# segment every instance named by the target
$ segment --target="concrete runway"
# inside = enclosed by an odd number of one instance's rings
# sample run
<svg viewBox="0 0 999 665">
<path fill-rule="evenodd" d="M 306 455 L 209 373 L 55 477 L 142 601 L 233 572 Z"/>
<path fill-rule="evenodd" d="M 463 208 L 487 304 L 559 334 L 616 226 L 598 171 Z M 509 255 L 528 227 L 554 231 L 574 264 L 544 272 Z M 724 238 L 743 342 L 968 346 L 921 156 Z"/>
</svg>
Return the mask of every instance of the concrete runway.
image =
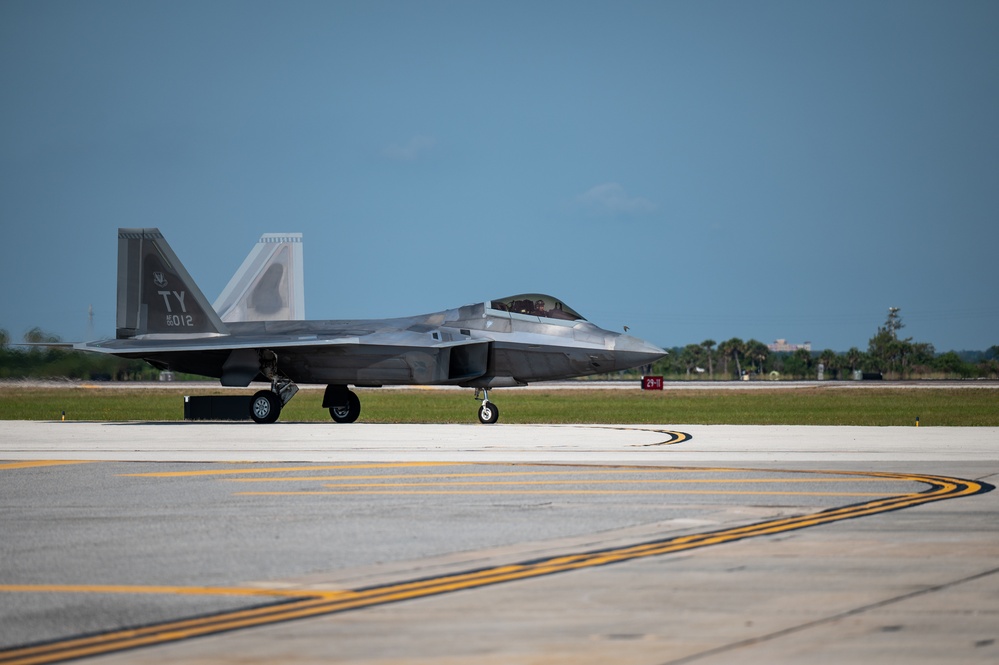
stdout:
<svg viewBox="0 0 999 665">
<path fill-rule="evenodd" d="M 856 428 L 852 427 L 409 425 L 9 422 L 0 422 L 0 664 L 54 662 L 83 656 L 100 663 L 226 662 L 491 663 L 999 663 L 999 493 L 989 491 L 999 474 L 999 428 Z"/>
</svg>

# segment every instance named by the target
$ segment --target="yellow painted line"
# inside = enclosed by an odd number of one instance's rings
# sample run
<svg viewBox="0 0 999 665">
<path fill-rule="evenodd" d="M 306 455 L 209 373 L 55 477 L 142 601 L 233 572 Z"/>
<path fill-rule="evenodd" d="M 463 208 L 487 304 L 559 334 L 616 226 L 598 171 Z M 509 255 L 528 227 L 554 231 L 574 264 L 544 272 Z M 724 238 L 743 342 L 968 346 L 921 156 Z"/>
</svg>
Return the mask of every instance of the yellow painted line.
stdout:
<svg viewBox="0 0 999 665">
<path fill-rule="evenodd" d="M 623 428 L 632 431 L 647 431 L 653 433 L 665 434 L 671 438 L 665 441 L 646 444 L 638 444 L 637 447 L 647 447 L 673 445 L 681 443 L 692 439 L 692 435 L 683 432 L 667 430 L 637 430 L 634 428 Z"/>
<path fill-rule="evenodd" d="M 324 591 L 231 587 L 208 587 L 129 585 L 104 585 L 0 584 L 0 593 L 68 593 L 111 594 L 158 594 L 188 596 L 257 596 L 301 599 L 305 595 L 331 599 L 355 594 L 351 591 Z"/>
<path fill-rule="evenodd" d="M 878 473 L 824 471 L 811 473 L 901 480 L 929 485 L 930 489 L 919 493 L 880 497 L 869 502 L 834 508 L 804 515 L 781 518 L 710 532 L 675 537 L 610 549 L 577 553 L 412 581 L 353 590 L 331 598 L 303 591 L 299 600 L 194 619 L 176 621 L 89 637 L 70 639 L 45 645 L 0 651 L 0 663 L 7 665 L 34 665 L 113 652 L 279 622 L 346 611 L 574 570 L 678 552 L 760 536 L 776 534 L 844 520 L 898 510 L 931 502 L 972 495 L 991 489 L 989 485 L 972 481 L 938 476 Z"/>
<path fill-rule="evenodd" d="M 85 460 L 38 460 L 34 461 L 30 461 L 7 463 L 0 464 L 0 470 L 21 469 L 53 466 L 68 465 L 85 464 L 94 463 L 93 461 Z"/>
<path fill-rule="evenodd" d="M 271 623 L 284 620 L 281 616 L 291 607 L 302 608 L 327 602 L 325 598 L 313 598 L 232 612 L 217 616 L 170 622 L 87 637 L 70 639 L 37 646 L 0 651 L 0 663 L 7 665 L 34 665 L 114 652 L 137 647 L 174 641 L 196 636 L 222 632 L 236 628 Z"/>
<path fill-rule="evenodd" d="M 247 491 L 234 493 L 238 496 L 298 496 L 347 495 L 541 495 L 703 495 L 711 496 L 722 495 L 755 496 L 817 496 L 840 497 L 886 497 L 884 492 L 826 492 L 727 490 L 672 490 L 650 489 L 646 490 L 624 489 L 593 489 L 509 490 L 500 489 L 464 490 L 430 489 L 426 490 L 410 489 L 344 489 L 338 490 L 264 491 Z M 907 494 L 899 493 L 886 496 L 907 496 Z"/>
<path fill-rule="evenodd" d="M 380 469 L 435 466 L 439 467 L 460 466 L 501 466 L 506 467 L 529 466 L 550 466 L 548 463 L 470 462 L 410 462 L 402 463 L 292 466 L 256 468 L 251 466 L 238 469 L 210 469 L 191 471 L 163 472 L 154 472 L 130 474 L 120 474 L 119 477 L 142 477 L 159 478 L 199 476 L 253 474 L 273 474 L 285 472 L 335 470 L 372 469 Z M 548 475 L 594 473 L 726 473 L 743 473 L 754 470 L 720 467 L 646 467 L 634 466 L 609 468 L 602 466 L 580 464 L 578 465 L 559 465 L 569 467 L 576 470 L 556 471 L 540 471 L 484 472 L 480 475 Z M 436 476 L 466 476 L 473 477 L 480 474 L 444 473 L 446 474 L 427 474 L 427 477 Z M 393 477 L 389 475 L 372 474 L 357 477 Z M 417 474 L 395 474 L 400 478 L 421 476 Z M 226 479 L 234 482 L 255 480 L 254 479 Z M 346 476 L 332 476 L 329 478 L 342 478 Z M 305 477 L 315 479 L 315 476 Z"/>
<path fill-rule="evenodd" d="M 670 437 L 667 441 L 648 444 L 636 444 L 640 446 L 652 446 L 669 445 L 689 440 L 693 438 L 691 434 L 678 431 L 662 429 L 645 428 L 629 426 L 595 426 L 594 428 L 620 431 L 637 432 L 653 434 L 664 434 Z"/>
<path fill-rule="evenodd" d="M 327 487 L 379 487 L 384 488 L 407 487 L 501 486 L 516 486 L 539 485 L 549 486 L 560 485 L 603 485 L 666 484 L 670 485 L 701 484 L 721 484 L 728 485 L 778 483 L 782 484 L 819 483 L 841 483 L 845 482 L 856 483 L 857 479 L 696 479 L 642 479 L 638 480 L 589 478 L 573 480 L 480 480 L 470 481 L 458 480 L 435 483 L 423 482 L 344 482 L 326 483 Z M 871 479 L 867 482 L 886 482 L 882 479 Z"/>
<path fill-rule="evenodd" d="M 162 478 L 191 477 L 221 475 L 278 473 L 295 471 L 364 469 L 395 468 L 438 466 L 459 466 L 467 463 L 453 463 L 443 464 L 435 462 L 408 462 L 406 463 L 364 464 L 344 465 L 300 466 L 227 469 L 216 469 L 168 472 L 158 472 L 131 474 L 121 474 L 121 477 L 139 477 Z"/>
<path fill-rule="evenodd" d="M 617 469 L 609 470 L 595 469 L 591 471 L 527 471 L 456 473 L 426 474 L 375 474 L 351 475 L 297 476 L 283 476 L 260 478 L 233 478 L 225 479 L 226 482 L 291 482 L 349 480 L 441 479 L 458 478 L 520 477 L 569 475 L 578 476 L 590 474 L 628 474 L 643 473 L 638 469 Z"/>
<path fill-rule="evenodd" d="M 633 444 L 632 447 L 654 447 L 672 445 L 678 444 L 692 439 L 692 435 L 684 432 L 668 430 L 645 429 L 630 427 L 605 427 L 604 429 L 622 430 L 633 432 L 644 432 L 652 434 L 663 434 L 669 436 L 668 440 L 644 444 Z"/>
<path fill-rule="evenodd" d="M 653 483 L 767 483 L 771 482 L 788 483 L 905 482 L 901 479 L 859 478 L 806 478 L 802 479 L 788 478 L 736 479 L 664 479 L 660 478 L 644 479 L 599 480 L 585 479 L 586 475 L 612 475 L 621 474 L 634 475 L 643 473 L 642 469 L 614 469 L 610 470 L 576 471 L 487 472 L 477 473 L 413 474 L 376 474 L 356 475 L 290 476 L 243 478 L 227 478 L 224 482 L 245 483 L 327 481 L 390 480 L 470 478 L 507 477 L 524 477 L 570 475 L 584 478 L 578 480 L 548 481 L 552 483 L 581 483 L 595 482 L 618 483 L 638 482 Z M 393 485 L 397 483 L 383 483 Z"/>
</svg>

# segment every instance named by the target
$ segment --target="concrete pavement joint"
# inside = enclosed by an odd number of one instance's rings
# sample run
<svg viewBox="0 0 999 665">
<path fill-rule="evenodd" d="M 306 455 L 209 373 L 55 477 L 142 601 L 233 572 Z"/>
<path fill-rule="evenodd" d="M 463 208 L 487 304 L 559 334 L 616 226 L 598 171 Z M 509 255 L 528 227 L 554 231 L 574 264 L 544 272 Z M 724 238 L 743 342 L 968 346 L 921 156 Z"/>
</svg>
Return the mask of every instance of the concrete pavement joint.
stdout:
<svg viewBox="0 0 999 665">
<path fill-rule="evenodd" d="M 733 651 L 737 649 L 758 644 L 808 630 L 815 627 L 827 624 L 922 596 L 939 592 L 963 584 L 979 580 L 999 573 L 999 567 L 980 573 L 897 596 L 854 608 L 825 617 L 786 628 L 769 634 L 738 641 L 678 659 L 664 662 L 660 665 L 683 665 L 705 658 Z"/>
</svg>

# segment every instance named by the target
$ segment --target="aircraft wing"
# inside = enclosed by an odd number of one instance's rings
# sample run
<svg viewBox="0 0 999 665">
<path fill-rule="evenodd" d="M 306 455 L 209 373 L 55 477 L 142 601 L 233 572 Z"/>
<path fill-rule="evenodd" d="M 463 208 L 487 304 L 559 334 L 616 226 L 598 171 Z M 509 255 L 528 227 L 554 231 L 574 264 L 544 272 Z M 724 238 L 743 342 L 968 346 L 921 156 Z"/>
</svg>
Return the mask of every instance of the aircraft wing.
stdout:
<svg viewBox="0 0 999 665">
<path fill-rule="evenodd" d="M 311 334 L 280 336 L 229 335 L 180 338 L 137 338 L 76 344 L 76 349 L 144 359 L 180 371 L 220 377 L 224 385 L 247 385 L 257 377 L 260 366 L 259 352 L 266 349 L 277 355 L 281 372 L 300 383 L 348 383 L 368 385 L 426 384 L 457 384 L 477 378 L 487 372 L 490 340 L 478 339 L 443 340 L 434 338 L 432 333 L 394 330 L 355 335 L 347 334 Z"/>
<path fill-rule="evenodd" d="M 396 331 L 361 331 L 342 333 L 326 333 L 291 335 L 167 335 L 150 335 L 125 339 L 110 339 L 81 343 L 39 344 L 43 346 L 67 346 L 79 350 L 117 354 L 142 355 L 170 352 L 214 351 L 253 348 L 306 350 L 313 347 L 319 349 L 333 346 L 370 345 L 421 348 L 447 348 L 458 346 L 488 344 L 490 340 L 478 339 L 442 340 L 430 334 L 400 330 Z"/>
</svg>

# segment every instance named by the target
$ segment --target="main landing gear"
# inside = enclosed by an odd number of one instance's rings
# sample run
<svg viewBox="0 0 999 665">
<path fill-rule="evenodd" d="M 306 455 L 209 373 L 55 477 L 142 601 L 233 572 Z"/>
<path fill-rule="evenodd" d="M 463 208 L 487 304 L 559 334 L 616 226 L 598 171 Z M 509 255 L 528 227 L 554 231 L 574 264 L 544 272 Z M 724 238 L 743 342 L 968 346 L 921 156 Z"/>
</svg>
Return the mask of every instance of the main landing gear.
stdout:
<svg viewBox="0 0 999 665">
<path fill-rule="evenodd" d="M 298 392 L 298 387 L 287 378 L 278 378 L 272 382 L 271 389 L 258 391 L 253 397 L 250 404 L 250 416 L 256 423 L 272 423 L 277 421 L 283 406 Z M 331 418 L 337 423 L 351 423 L 357 421 L 360 411 L 360 401 L 357 395 L 342 385 L 328 385 L 324 395 L 323 407 L 328 408 Z"/>
<path fill-rule="evenodd" d="M 331 418 L 337 423 L 353 423 L 358 419 L 361 407 L 359 399 L 356 394 L 343 385 L 328 385 L 325 392 L 322 406 L 329 409 Z"/>
<path fill-rule="evenodd" d="M 276 377 L 272 379 L 271 389 L 258 391 L 253 397 L 250 404 L 250 418 L 257 423 L 271 423 L 276 422 L 283 407 L 299 390 L 298 386 L 288 379 L 281 377 Z"/>
<path fill-rule="evenodd" d="M 288 378 L 278 375 L 277 368 L 277 356 L 273 351 L 264 350 L 259 353 L 260 361 L 260 372 L 271 381 L 271 390 L 261 390 L 254 394 L 250 404 L 250 418 L 257 423 L 271 423 L 276 422 L 284 405 L 288 403 L 299 390 L 298 386 Z"/>
<path fill-rule="evenodd" d="M 478 411 L 478 418 L 481 424 L 492 424 L 497 422 L 499 418 L 499 410 L 497 406 L 489 401 L 488 396 L 488 391 L 484 388 L 476 388 L 474 399 L 481 401 L 482 403 Z"/>
</svg>

